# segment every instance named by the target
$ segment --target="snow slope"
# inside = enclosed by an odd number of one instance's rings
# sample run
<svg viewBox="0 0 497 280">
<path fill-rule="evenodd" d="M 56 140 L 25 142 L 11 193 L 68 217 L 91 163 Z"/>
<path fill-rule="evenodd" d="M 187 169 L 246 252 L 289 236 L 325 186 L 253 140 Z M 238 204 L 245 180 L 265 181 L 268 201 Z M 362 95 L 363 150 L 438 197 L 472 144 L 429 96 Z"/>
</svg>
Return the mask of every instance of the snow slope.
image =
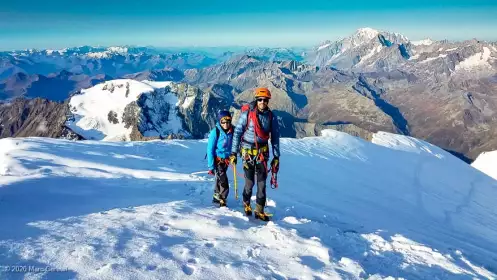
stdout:
<svg viewBox="0 0 497 280">
<path fill-rule="evenodd" d="M 133 127 L 125 124 L 126 115 L 130 120 L 135 113 L 128 105 L 134 102 L 136 103 L 143 93 L 149 96 L 141 106 L 146 108 L 145 110 L 157 113 L 149 120 L 144 120 L 145 116 L 137 118 L 143 122 L 148 122 L 147 130 L 142 133 L 146 136 L 156 136 L 171 133 L 184 133 L 181 120 L 177 113 L 177 107 L 183 104 L 179 104 L 177 96 L 172 91 L 166 90 L 171 84 L 171 82 L 136 81 L 129 79 L 120 79 L 105 82 L 88 89 L 82 90 L 80 94 L 71 97 L 69 104 L 74 118 L 66 123 L 67 126 L 86 139 L 113 141 L 129 141 L 132 128 Z M 165 112 L 167 112 L 167 122 L 163 122 Z M 114 118 L 109 117 L 112 114 Z"/>
<path fill-rule="evenodd" d="M 213 178 L 207 176 L 204 155 L 207 141 L 184 140 L 140 142 L 71 141 L 39 138 L 0 139 L 0 224 L 5 226 L 0 227 L 0 264 L 27 265 L 36 268 L 48 266 L 63 272 L 40 272 L 10 273 L 0 270 L 0 279 L 52 279 L 329 279 L 383 279 L 390 277 L 412 279 L 494 279 L 497 275 L 497 182 L 459 160 L 452 158 L 422 141 L 385 134 L 375 135 L 375 144 L 336 131 L 325 131 L 324 136 L 299 139 L 282 139 L 281 167 L 278 190 L 268 189 L 268 210 L 274 214 L 274 220 L 268 224 L 245 217 L 241 212 L 241 202 L 234 199 L 233 178 L 230 170 L 231 191 L 227 209 L 219 209 L 211 204 Z M 240 189 L 244 179 L 239 177 L 238 182 Z"/>
<path fill-rule="evenodd" d="M 375 144 L 397 150 L 415 153 L 420 154 L 427 154 L 432 155 L 438 158 L 443 158 L 452 160 L 455 159 L 451 154 L 438 147 L 434 145 L 419 139 L 412 137 L 380 131 L 380 132 L 373 134 L 371 142 Z"/>
<path fill-rule="evenodd" d="M 475 68 L 483 68 L 492 69 L 492 67 L 489 62 L 489 60 L 494 59 L 491 55 L 491 52 L 489 48 L 485 47 L 483 47 L 483 52 L 479 53 L 477 53 L 465 59 L 455 66 L 455 71 L 462 70 L 471 70 Z"/>
<path fill-rule="evenodd" d="M 477 158 L 471 165 L 475 168 L 479 170 L 493 178 L 497 180 L 497 151 L 493 151 L 489 152 L 485 152 L 479 155 Z"/>
</svg>

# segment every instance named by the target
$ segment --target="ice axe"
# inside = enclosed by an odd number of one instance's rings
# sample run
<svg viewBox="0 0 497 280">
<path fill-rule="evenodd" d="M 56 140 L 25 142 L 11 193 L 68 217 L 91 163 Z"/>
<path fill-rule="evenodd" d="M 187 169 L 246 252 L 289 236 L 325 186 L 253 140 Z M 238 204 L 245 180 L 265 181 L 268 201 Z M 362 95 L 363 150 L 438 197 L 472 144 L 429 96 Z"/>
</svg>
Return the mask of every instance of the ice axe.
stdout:
<svg viewBox="0 0 497 280">
<path fill-rule="evenodd" d="M 235 199 L 238 200 L 238 195 L 237 182 L 237 178 L 236 165 L 234 164 L 232 164 L 232 167 L 234 175 L 233 174 L 234 178 L 234 185 L 235 195 Z"/>
<path fill-rule="evenodd" d="M 271 167 L 269 171 L 271 172 L 271 181 L 270 179 L 271 188 L 274 189 L 278 188 L 277 175 L 277 174 L 279 170 L 279 158 L 274 158 L 272 163 L 271 162 Z M 274 165 L 273 163 L 274 161 L 275 163 Z"/>
<path fill-rule="evenodd" d="M 271 188 L 274 189 L 278 188 L 277 175 L 277 173 L 273 172 L 271 174 L 271 179 L 270 184 L 271 182 Z"/>
</svg>

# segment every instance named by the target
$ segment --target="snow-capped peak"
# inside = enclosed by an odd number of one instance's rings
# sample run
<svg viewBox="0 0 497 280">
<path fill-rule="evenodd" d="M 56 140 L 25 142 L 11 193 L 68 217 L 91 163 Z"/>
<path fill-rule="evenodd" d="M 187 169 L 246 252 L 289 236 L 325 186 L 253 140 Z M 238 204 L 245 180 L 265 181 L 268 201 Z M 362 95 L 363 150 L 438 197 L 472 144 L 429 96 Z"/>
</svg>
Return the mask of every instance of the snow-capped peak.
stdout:
<svg viewBox="0 0 497 280">
<path fill-rule="evenodd" d="M 86 139 L 117 141 L 127 141 L 131 140 L 132 127 L 139 126 L 143 136 L 164 136 L 181 133 L 187 135 L 183 130 L 181 120 L 178 116 L 176 108 L 181 105 L 175 93 L 170 91 L 171 82 L 165 82 L 137 81 L 129 79 L 121 79 L 104 82 L 88 89 L 82 90 L 80 94 L 73 96 L 70 100 L 70 110 L 74 117 L 66 123 L 68 127 Z M 141 113 L 146 112 L 146 116 Z"/>
<path fill-rule="evenodd" d="M 95 58 L 106 58 L 111 56 L 114 54 L 127 54 L 129 50 L 127 47 L 122 47 L 114 46 L 112 47 L 108 47 L 105 51 L 97 52 L 90 52 L 86 54 L 88 57 Z"/>
<path fill-rule="evenodd" d="M 364 28 L 360 28 L 355 32 L 355 36 L 360 36 L 364 38 L 368 38 L 371 39 L 375 37 L 380 33 L 379 31 L 372 28 L 366 27 Z"/>
<path fill-rule="evenodd" d="M 420 45 L 424 45 L 428 46 L 433 44 L 434 42 L 434 41 L 428 38 L 426 39 L 415 41 L 410 42 L 414 45 L 418 46 Z"/>
<path fill-rule="evenodd" d="M 341 53 L 342 53 L 350 49 L 351 49 L 362 46 L 369 43 L 380 34 L 380 32 L 374 29 L 367 27 L 365 28 L 361 28 L 356 31 L 353 35 L 349 37 L 344 39 L 340 42 L 341 44 Z"/>
<path fill-rule="evenodd" d="M 110 53 L 108 52 L 90 52 L 86 54 L 87 57 L 94 58 L 106 58 L 110 56 Z"/>
<path fill-rule="evenodd" d="M 126 53 L 128 52 L 128 48 L 126 47 L 122 47 L 115 46 L 111 47 L 107 48 L 107 49 L 109 52 L 118 53 Z"/>
</svg>

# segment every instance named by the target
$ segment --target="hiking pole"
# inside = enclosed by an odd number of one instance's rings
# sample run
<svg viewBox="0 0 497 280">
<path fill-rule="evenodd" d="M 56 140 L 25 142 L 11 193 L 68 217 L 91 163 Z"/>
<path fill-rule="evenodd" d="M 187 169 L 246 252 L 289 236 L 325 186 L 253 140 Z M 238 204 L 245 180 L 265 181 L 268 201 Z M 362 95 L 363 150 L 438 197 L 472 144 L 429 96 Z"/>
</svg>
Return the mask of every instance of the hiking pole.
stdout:
<svg viewBox="0 0 497 280">
<path fill-rule="evenodd" d="M 234 179 L 234 183 L 235 195 L 235 199 L 238 200 L 238 196 L 237 183 L 237 177 L 236 166 L 234 163 L 232 167 L 233 167 Z"/>
</svg>

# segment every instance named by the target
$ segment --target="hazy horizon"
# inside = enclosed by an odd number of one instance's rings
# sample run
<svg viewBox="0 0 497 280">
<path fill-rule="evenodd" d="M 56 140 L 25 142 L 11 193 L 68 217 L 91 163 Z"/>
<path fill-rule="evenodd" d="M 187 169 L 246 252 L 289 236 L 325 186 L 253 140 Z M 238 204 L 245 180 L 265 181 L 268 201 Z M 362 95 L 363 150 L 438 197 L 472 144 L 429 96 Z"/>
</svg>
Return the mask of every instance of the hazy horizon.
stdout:
<svg viewBox="0 0 497 280">
<path fill-rule="evenodd" d="M 461 41 L 475 38 L 486 41 L 497 41 L 497 2 L 485 0 L 468 1 L 448 0 L 431 1 L 421 0 L 414 3 L 397 2 L 392 0 L 379 2 L 363 1 L 336 3 L 324 0 L 308 1 L 302 7 L 300 2 L 276 0 L 271 2 L 256 0 L 249 3 L 234 3 L 224 0 L 219 0 L 206 4 L 197 0 L 169 3 L 157 0 L 138 3 L 134 1 L 103 1 L 87 0 L 84 5 L 70 4 L 61 0 L 46 2 L 28 0 L 23 2 L 5 2 L 0 9 L 0 50 L 41 49 L 59 49 L 87 45 L 114 46 L 119 45 L 142 46 L 153 46 L 158 48 L 221 47 L 308 47 L 317 45 L 326 40 L 336 40 L 353 34 L 358 28 L 369 27 L 379 30 L 400 33 L 412 40 L 424 39 Z"/>
</svg>

